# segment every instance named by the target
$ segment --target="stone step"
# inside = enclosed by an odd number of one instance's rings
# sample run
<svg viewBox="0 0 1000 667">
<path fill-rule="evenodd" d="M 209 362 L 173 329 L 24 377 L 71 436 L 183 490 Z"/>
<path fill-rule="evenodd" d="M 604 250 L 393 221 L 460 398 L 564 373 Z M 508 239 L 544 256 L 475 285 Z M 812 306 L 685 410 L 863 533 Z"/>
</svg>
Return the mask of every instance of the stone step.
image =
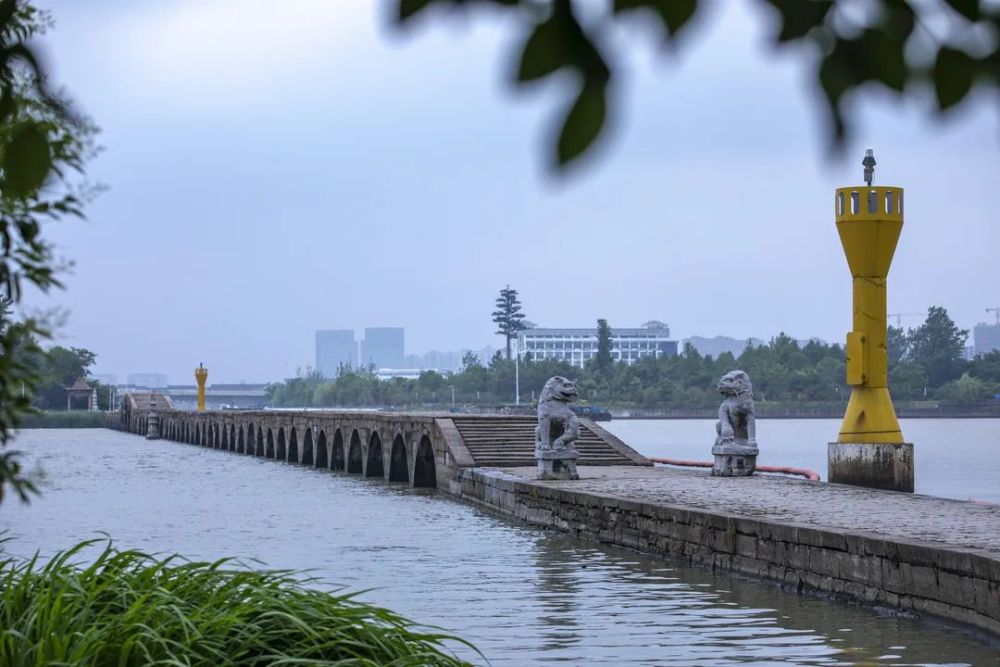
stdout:
<svg viewBox="0 0 1000 667">
<path fill-rule="evenodd" d="M 522 416 L 492 417 L 453 417 L 452 421 L 460 433 L 466 447 L 478 466 L 496 466 L 511 467 L 535 465 L 534 449 L 536 418 Z M 576 443 L 576 448 L 580 454 L 579 465 L 636 465 L 635 461 L 614 447 L 599 435 L 588 428 L 586 424 L 581 424 L 580 436 Z"/>
</svg>

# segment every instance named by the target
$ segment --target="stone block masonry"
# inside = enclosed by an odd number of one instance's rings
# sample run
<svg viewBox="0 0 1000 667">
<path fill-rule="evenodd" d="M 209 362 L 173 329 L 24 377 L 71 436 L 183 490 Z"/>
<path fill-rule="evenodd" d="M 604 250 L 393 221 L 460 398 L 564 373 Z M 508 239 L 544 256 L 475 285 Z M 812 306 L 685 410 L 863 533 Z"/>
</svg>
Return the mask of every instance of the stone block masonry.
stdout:
<svg viewBox="0 0 1000 667">
<path fill-rule="evenodd" d="M 1000 507 L 921 496 L 770 477 L 732 479 L 712 478 L 706 474 L 647 468 L 581 468 L 579 482 L 532 481 L 530 468 L 498 469 L 473 468 L 461 470 L 448 490 L 493 510 L 537 525 L 557 529 L 578 537 L 718 569 L 734 571 L 780 582 L 800 590 L 820 591 L 872 604 L 954 620 L 1000 636 Z"/>
</svg>

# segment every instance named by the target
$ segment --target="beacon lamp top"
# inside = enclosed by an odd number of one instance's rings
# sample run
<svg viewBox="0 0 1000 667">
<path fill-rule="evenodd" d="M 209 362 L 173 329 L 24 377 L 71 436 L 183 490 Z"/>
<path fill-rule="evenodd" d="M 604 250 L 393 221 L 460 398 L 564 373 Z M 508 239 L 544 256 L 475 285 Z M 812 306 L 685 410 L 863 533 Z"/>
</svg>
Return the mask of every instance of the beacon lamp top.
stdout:
<svg viewBox="0 0 1000 667">
<path fill-rule="evenodd" d="M 862 163 L 864 167 L 864 179 L 869 188 L 872 186 L 873 180 L 874 168 L 877 163 L 873 154 L 873 149 L 866 149 L 866 153 Z"/>
</svg>

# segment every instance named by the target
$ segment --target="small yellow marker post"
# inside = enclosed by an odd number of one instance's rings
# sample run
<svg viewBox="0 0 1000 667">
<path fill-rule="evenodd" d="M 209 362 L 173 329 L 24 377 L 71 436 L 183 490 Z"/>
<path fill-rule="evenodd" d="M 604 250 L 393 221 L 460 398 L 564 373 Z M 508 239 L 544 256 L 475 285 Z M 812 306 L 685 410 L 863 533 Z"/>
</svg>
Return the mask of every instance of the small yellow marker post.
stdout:
<svg viewBox="0 0 1000 667">
<path fill-rule="evenodd" d="M 206 383 L 208 374 L 208 370 L 204 368 L 203 364 L 199 364 L 199 367 L 195 369 L 194 373 L 197 384 L 197 410 L 200 412 L 206 410 Z"/>
<path fill-rule="evenodd" d="M 912 492 L 914 487 L 913 453 L 912 445 L 904 441 L 888 389 L 886 280 L 903 224 L 903 188 L 872 185 L 875 162 L 872 149 L 867 149 L 864 161 L 866 185 L 838 188 L 835 197 L 836 226 L 853 278 L 853 329 L 847 334 L 846 347 L 847 383 L 853 388 L 837 441 L 828 445 L 829 480 L 834 482 Z"/>
</svg>

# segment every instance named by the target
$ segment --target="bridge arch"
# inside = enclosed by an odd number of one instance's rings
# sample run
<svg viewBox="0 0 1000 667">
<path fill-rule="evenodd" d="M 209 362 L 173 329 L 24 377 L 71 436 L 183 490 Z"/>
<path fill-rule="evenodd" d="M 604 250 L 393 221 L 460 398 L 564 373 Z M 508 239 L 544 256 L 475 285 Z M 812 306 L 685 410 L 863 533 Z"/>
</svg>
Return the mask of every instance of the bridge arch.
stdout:
<svg viewBox="0 0 1000 667">
<path fill-rule="evenodd" d="M 256 448 L 254 424 L 252 422 L 248 424 L 247 429 L 245 453 L 249 455 L 255 454 L 255 446 Z"/>
<path fill-rule="evenodd" d="M 245 453 L 245 433 L 244 428 L 241 424 L 238 431 L 238 437 L 236 449 L 236 453 L 242 454 Z"/>
<path fill-rule="evenodd" d="M 413 482 L 413 487 L 436 487 L 436 475 L 434 453 L 432 444 L 430 438 L 425 434 L 420 441 L 415 456 L 415 460 Z"/>
<path fill-rule="evenodd" d="M 321 430 L 317 439 L 316 448 L 315 463 L 316 467 L 325 468 L 329 468 L 329 457 L 327 445 L 327 441 L 325 431 Z"/>
<path fill-rule="evenodd" d="M 401 482 L 408 483 L 409 479 L 408 460 L 405 442 L 402 434 L 397 433 L 393 440 L 390 457 L 389 482 Z"/>
<path fill-rule="evenodd" d="M 230 427 L 229 452 L 235 452 L 237 449 L 237 430 L 235 424 L 231 424 Z"/>
<path fill-rule="evenodd" d="M 221 427 L 221 443 L 219 446 L 220 449 L 225 450 L 229 450 L 229 429 L 224 423 Z"/>
<path fill-rule="evenodd" d="M 262 458 L 265 454 L 265 449 L 266 443 L 263 431 L 261 426 L 257 426 L 257 430 L 254 455 Z"/>
<path fill-rule="evenodd" d="M 312 429 L 307 427 L 303 440 L 301 456 L 301 464 L 312 466 L 314 463 L 314 447 Z"/>
<path fill-rule="evenodd" d="M 381 439 L 377 431 L 372 431 L 369 439 L 367 457 L 365 468 L 365 477 L 384 477 L 384 463 Z"/>
<path fill-rule="evenodd" d="M 275 451 L 273 430 L 270 427 L 267 432 L 267 440 L 265 453 L 265 457 L 273 459 L 275 458 Z"/>
<path fill-rule="evenodd" d="M 214 438 L 214 442 L 213 446 L 216 450 L 221 448 L 221 430 L 218 423 L 213 424 Z"/>
<path fill-rule="evenodd" d="M 341 429 L 337 428 L 335 431 L 330 453 L 330 469 L 337 471 L 344 471 L 346 467 L 344 441 Z"/>
<path fill-rule="evenodd" d="M 286 460 L 290 463 L 299 463 L 298 441 L 296 428 L 294 426 L 290 428 L 289 434 L 288 453 Z"/>
<path fill-rule="evenodd" d="M 352 431 L 346 464 L 348 473 L 357 474 L 362 474 L 364 471 L 363 467 L 364 461 L 362 453 L 362 449 L 360 435 L 356 429 Z"/>
<path fill-rule="evenodd" d="M 275 453 L 275 458 L 281 461 L 285 461 L 287 458 L 287 446 L 284 428 L 279 426 L 277 436 L 277 445 Z"/>
</svg>

